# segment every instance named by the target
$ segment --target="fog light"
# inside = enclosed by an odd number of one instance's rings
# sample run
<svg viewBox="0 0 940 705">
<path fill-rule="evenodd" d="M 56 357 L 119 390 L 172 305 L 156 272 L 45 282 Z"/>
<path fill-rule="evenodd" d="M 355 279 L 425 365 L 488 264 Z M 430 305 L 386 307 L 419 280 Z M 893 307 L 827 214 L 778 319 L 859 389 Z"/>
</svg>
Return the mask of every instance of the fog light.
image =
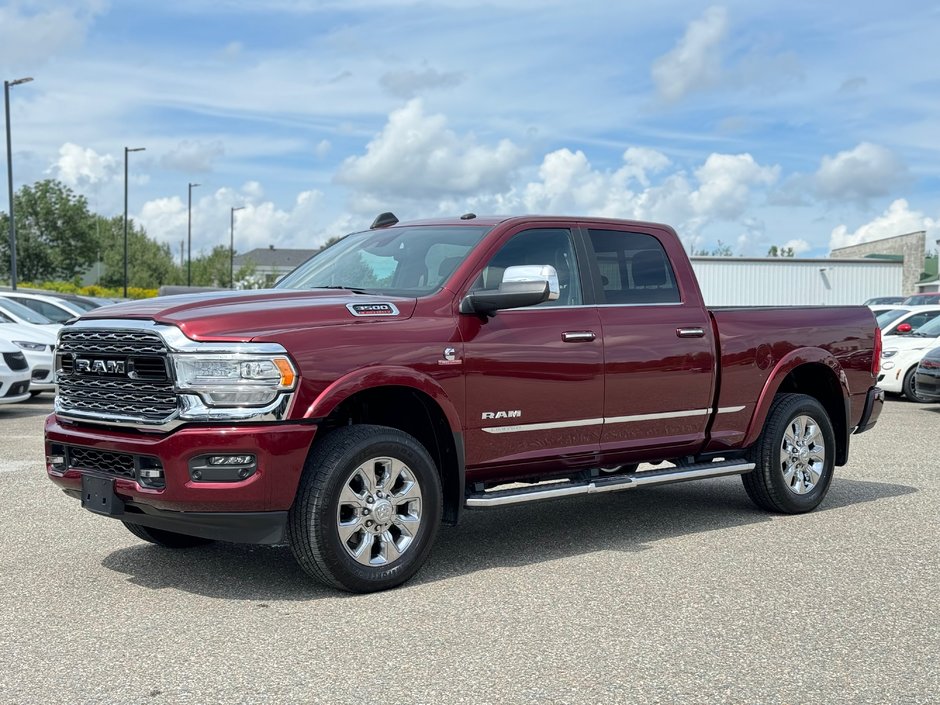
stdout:
<svg viewBox="0 0 940 705">
<path fill-rule="evenodd" d="M 208 465 L 236 465 L 240 466 L 245 465 L 249 465 L 254 463 L 254 456 L 250 455 L 214 455 L 208 457 Z"/>
<path fill-rule="evenodd" d="M 889 370 L 894 368 L 895 363 L 891 361 L 885 361 L 887 362 L 883 362 L 881 366 L 883 370 Z"/>
<path fill-rule="evenodd" d="M 64 473 L 67 469 L 67 460 L 64 447 L 58 444 L 52 444 L 49 448 L 49 452 L 46 457 L 47 466 L 51 469 L 56 472 Z"/>
<path fill-rule="evenodd" d="M 249 454 L 213 454 L 200 456 L 190 460 L 189 467 L 191 480 L 195 482 L 237 482 L 245 480 L 252 476 L 257 470 L 256 456 Z"/>
</svg>

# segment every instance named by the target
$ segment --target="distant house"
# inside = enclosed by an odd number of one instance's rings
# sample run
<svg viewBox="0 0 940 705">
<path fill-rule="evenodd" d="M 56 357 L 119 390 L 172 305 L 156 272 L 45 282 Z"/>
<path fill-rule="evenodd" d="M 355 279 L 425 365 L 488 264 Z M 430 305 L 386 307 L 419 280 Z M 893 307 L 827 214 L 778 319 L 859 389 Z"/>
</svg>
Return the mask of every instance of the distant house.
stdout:
<svg viewBox="0 0 940 705">
<path fill-rule="evenodd" d="M 255 276 L 263 280 L 266 287 L 270 287 L 282 276 L 290 272 L 318 251 L 314 249 L 278 249 L 272 245 L 267 248 L 258 248 L 236 256 L 234 262 L 236 269 L 250 263 L 255 266 Z"/>
</svg>

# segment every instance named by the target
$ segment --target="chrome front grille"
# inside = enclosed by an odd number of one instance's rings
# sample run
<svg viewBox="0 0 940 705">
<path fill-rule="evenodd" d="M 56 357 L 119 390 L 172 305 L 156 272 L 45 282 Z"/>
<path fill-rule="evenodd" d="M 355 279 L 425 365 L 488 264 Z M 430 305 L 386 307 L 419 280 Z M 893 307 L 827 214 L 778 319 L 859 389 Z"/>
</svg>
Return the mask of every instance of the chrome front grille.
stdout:
<svg viewBox="0 0 940 705">
<path fill-rule="evenodd" d="M 160 336 L 148 331 L 93 329 L 66 329 L 61 332 L 56 357 L 58 391 L 57 412 L 67 416 L 71 413 L 86 419 L 100 420 L 103 424 L 113 420 L 137 420 L 144 424 L 160 425 L 176 415 L 178 403 L 173 381 L 168 373 L 167 348 Z"/>
</svg>

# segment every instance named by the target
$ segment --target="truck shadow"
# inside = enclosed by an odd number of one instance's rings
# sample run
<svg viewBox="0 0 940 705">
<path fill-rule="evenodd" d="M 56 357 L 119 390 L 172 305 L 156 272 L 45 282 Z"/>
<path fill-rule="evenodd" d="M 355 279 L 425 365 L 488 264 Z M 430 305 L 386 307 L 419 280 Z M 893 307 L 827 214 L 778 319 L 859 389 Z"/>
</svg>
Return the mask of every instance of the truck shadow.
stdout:
<svg viewBox="0 0 940 705">
<path fill-rule="evenodd" d="M 466 512 L 459 527 L 442 526 L 434 551 L 418 576 L 400 589 L 420 589 L 420 585 L 489 569 L 523 566 L 600 551 L 639 552 L 654 549 L 657 541 L 709 531 L 717 531 L 771 521 L 776 517 L 753 507 L 736 477 L 589 497 L 579 497 L 512 507 Z M 269 607 L 268 602 L 328 598 L 367 599 L 322 587 L 300 569 L 286 546 L 252 546 L 220 542 L 193 549 L 173 551 L 142 544 L 114 551 L 101 562 L 105 568 L 128 575 L 128 582 L 149 589 L 175 589 L 212 598 L 255 601 L 259 608 Z M 827 512 L 854 505 L 908 494 L 918 491 L 910 486 L 837 478 L 819 512 Z"/>
</svg>

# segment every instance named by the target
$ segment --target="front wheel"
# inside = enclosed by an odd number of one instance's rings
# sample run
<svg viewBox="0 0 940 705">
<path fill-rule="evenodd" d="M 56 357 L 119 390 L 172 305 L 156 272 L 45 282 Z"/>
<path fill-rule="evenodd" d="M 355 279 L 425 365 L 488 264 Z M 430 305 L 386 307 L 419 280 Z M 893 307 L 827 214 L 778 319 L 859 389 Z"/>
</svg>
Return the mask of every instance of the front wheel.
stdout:
<svg viewBox="0 0 940 705">
<path fill-rule="evenodd" d="M 392 588 L 406 581 L 418 571 L 428 556 L 437 533 L 442 511 L 442 491 L 437 469 L 426 449 L 413 437 L 393 428 L 371 425 L 352 425 L 334 430 L 314 447 L 307 461 L 288 521 L 288 542 L 297 561 L 306 572 L 326 584 L 354 592 L 364 593 Z"/>
<path fill-rule="evenodd" d="M 827 493 L 834 473 L 835 437 L 827 412 L 815 398 L 801 394 L 779 394 L 774 399 L 761 434 L 748 454 L 756 466 L 754 470 L 741 476 L 746 492 L 755 504 L 767 510 L 792 514 L 811 511 L 819 505 Z"/>
<path fill-rule="evenodd" d="M 904 396 L 911 401 L 919 403 L 928 403 L 928 400 L 918 394 L 916 387 L 916 379 L 915 379 L 917 367 L 913 367 L 905 376 L 903 383 Z"/>
</svg>

